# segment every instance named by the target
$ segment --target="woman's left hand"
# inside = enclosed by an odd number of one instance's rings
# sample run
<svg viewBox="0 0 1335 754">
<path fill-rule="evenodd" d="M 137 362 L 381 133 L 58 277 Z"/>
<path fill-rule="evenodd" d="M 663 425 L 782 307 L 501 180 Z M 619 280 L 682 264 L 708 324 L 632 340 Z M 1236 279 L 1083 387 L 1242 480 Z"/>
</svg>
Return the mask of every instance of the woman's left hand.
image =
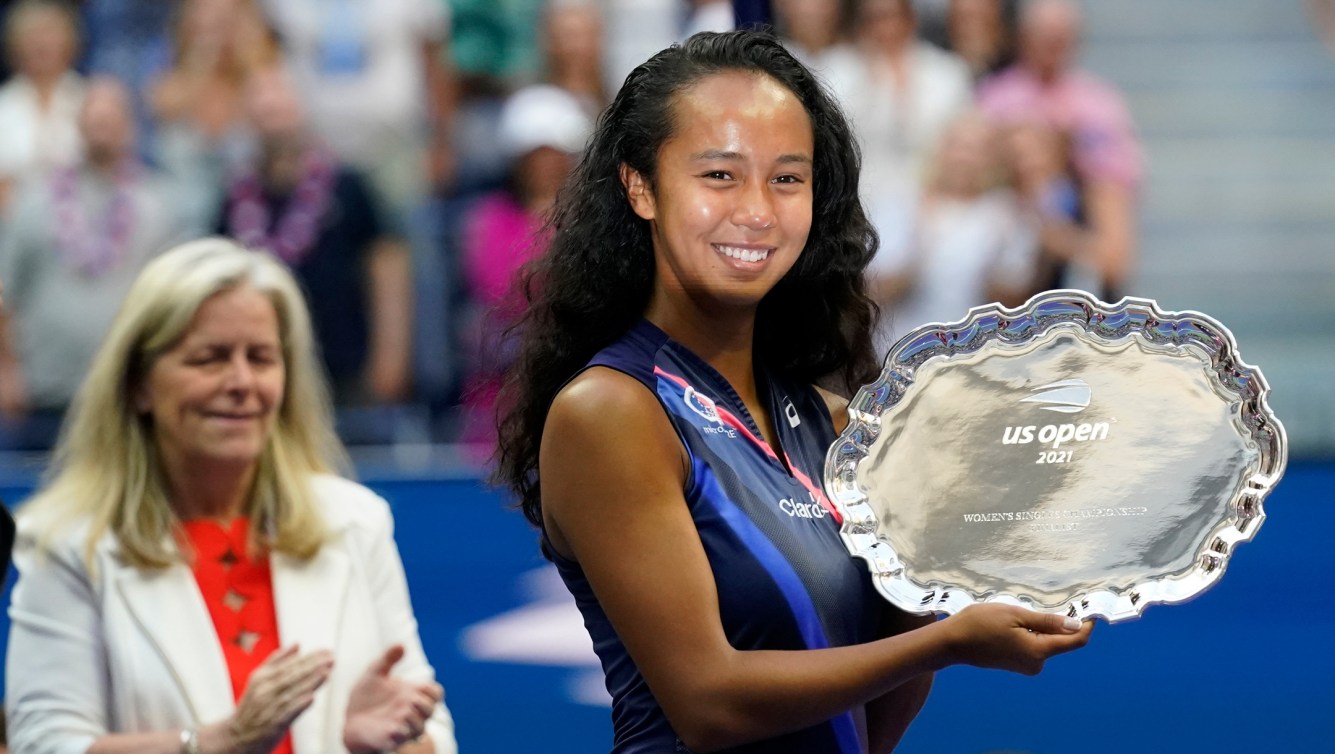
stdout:
<svg viewBox="0 0 1335 754">
<path fill-rule="evenodd" d="M 391 676 L 391 669 L 404 655 L 403 645 L 393 645 L 366 670 L 351 691 L 343 731 L 343 742 L 351 754 L 369 754 L 393 750 L 423 735 L 426 723 L 443 697 L 443 689 L 436 683 L 415 684 Z"/>
</svg>

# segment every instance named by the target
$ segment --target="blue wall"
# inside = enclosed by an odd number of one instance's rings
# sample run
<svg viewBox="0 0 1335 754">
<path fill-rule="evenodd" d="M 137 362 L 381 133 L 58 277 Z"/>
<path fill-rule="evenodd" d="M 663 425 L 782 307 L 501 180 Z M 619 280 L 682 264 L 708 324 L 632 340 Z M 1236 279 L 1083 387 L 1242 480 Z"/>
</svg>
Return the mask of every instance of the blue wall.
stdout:
<svg viewBox="0 0 1335 754">
<path fill-rule="evenodd" d="M 1221 583 L 1188 605 L 1151 607 L 1140 621 L 1098 628 L 1088 649 L 1057 658 L 1036 678 L 956 667 L 940 674 L 932 697 L 900 748 L 901 753 L 978 754 L 1002 749 L 1036 754 L 1209 751 L 1215 754 L 1330 751 L 1329 724 L 1320 723 L 1335 704 L 1335 609 L 1323 587 L 1333 575 L 1327 541 L 1335 530 L 1335 465 L 1295 464 L 1266 503 L 1268 518 L 1254 542 L 1241 545 Z M 390 500 L 426 648 L 445 686 L 464 754 L 527 752 L 585 754 L 609 749 L 608 709 L 571 701 L 570 686 L 588 675 L 588 668 L 471 660 L 459 639 L 474 625 L 534 602 L 522 577 L 543 566 L 531 530 L 500 498 L 471 481 L 370 481 L 371 485 Z M 0 498 L 18 501 L 27 490 L 0 487 Z"/>
</svg>

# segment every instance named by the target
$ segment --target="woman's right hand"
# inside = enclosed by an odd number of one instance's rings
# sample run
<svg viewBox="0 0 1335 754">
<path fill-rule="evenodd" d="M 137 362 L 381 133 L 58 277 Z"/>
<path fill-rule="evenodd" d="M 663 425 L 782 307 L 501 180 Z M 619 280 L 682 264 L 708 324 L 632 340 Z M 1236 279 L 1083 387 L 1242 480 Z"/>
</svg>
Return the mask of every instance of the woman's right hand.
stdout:
<svg viewBox="0 0 1335 754">
<path fill-rule="evenodd" d="M 311 705 L 316 691 L 328 678 L 333 666 L 333 654 L 324 650 L 301 654 L 295 644 L 275 652 L 253 672 L 233 715 L 226 720 L 200 730 L 200 751 L 209 754 L 217 752 L 236 752 L 240 754 L 257 754 L 270 752 L 282 739 L 295 719 Z"/>
<path fill-rule="evenodd" d="M 1015 606 L 998 604 L 983 604 L 971 606 L 944 620 L 941 626 L 949 631 L 948 644 L 953 662 L 985 668 L 1001 669 L 1028 675 L 1036 675 L 1049 657 L 1083 647 L 1088 642 L 1093 626 L 1093 621 L 1081 622 L 1061 615 L 1041 613 Z"/>
</svg>

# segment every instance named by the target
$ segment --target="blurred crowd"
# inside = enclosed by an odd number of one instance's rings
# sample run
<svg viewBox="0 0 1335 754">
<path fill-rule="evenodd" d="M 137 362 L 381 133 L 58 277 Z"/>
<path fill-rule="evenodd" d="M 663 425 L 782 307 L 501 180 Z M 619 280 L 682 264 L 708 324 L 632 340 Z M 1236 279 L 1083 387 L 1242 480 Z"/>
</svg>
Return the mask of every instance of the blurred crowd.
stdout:
<svg viewBox="0 0 1335 754">
<path fill-rule="evenodd" d="M 0 98 L 0 449 L 40 449 L 51 445 L 62 415 L 130 282 L 147 259 L 184 239 L 221 233 L 272 253 L 292 269 L 309 298 L 325 367 L 335 389 L 340 432 L 349 444 L 463 441 L 487 448 L 495 392 L 509 364 L 505 328 L 522 299 L 514 285 L 517 270 L 543 247 L 543 219 L 604 106 L 631 68 L 657 50 L 696 31 L 726 29 L 761 17 L 823 78 L 852 118 L 863 153 L 862 197 L 881 239 L 869 282 L 882 311 L 881 348 L 920 324 L 959 319 L 969 307 L 995 300 L 1014 305 L 1041 289 L 1078 287 L 1115 300 L 1134 265 L 1136 191 L 1144 168 L 1131 117 L 1117 91 L 1077 65 L 1082 18 L 1069 0 L 510 0 L 11 0 L 2 2 L 5 59 Z"/>
</svg>

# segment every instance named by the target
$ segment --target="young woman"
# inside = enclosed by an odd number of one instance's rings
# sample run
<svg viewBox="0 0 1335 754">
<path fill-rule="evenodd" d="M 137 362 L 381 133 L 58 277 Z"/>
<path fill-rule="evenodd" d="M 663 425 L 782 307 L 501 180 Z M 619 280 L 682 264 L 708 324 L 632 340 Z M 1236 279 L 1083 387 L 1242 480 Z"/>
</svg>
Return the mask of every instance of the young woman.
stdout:
<svg viewBox="0 0 1335 754">
<path fill-rule="evenodd" d="M 998 605 L 974 607 L 943 621 L 915 618 L 889 608 L 839 540 L 837 518 L 817 481 L 844 401 L 816 384 L 845 393 L 876 373 L 868 338 L 874 314 L 861 279 L 876 241 L 857 199 L 859 157 L 844 117 L 812 75 L 770 36 L 747 32 L 702 34 L 660 53 L 631 73 L 601 122 L 555 213 L 552 245 L 531 274 L 521 357 L 501 422 L 500 474 L 513 488 L 584 615 L 613 697 L 614 752 L 883 752 L 892 748 L 924 700 L 933 671 L 956 662 L 1034 673 L 1050 655 L 1084 645 L 1090 631 L 1056 617 Z"/>
</svg>

